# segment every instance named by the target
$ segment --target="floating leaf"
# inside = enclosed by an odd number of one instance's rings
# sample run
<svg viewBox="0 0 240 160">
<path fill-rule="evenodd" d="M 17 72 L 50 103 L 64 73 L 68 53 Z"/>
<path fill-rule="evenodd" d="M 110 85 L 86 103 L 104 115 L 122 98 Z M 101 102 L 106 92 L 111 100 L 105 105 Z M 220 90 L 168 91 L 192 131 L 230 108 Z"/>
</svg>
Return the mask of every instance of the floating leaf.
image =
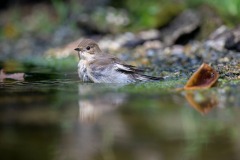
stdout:
<svg viewBox="0 0 240 160">
<path fill-rule="evenodd" d="M 4 73 L 3 70 L 0 70 L 0 82 L 4 80 L 5 79 L 12 79 L 22 81 L 24 80 L 24 73 L 20 73 L 8 74 Z"/>
<path fill-rule="evenodd" d="M 211 67 L 207 64 L 203 63 L 199 68 L 190 78 L 187 83 L 184 87 L 185 90 L 203 89 L 206 89 L 212 87 L 216 82 L 219 76 L 219 74 Z"/>
</svg>

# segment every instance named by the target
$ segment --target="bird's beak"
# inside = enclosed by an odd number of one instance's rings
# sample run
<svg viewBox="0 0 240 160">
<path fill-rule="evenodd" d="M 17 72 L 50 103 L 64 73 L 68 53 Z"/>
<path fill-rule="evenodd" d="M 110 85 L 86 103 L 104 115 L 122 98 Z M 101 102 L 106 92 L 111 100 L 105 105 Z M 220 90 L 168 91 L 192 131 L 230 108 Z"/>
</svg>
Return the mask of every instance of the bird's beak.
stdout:
<svg viewBox="0 0 240 160">
<path fill-rule="evenodd" d="M 81 58 L 80 57 L 80 53 L 79 53 L 81 50 L 81 48 L 75 48 L 74 50 L 78 52 L 79 61 Z"/>
<path fill-rule="evenodd" d="M 80 51 L 82 50 L 79 48 L 75 48 L 74 50 L 79 52 Z"/>
</svg>

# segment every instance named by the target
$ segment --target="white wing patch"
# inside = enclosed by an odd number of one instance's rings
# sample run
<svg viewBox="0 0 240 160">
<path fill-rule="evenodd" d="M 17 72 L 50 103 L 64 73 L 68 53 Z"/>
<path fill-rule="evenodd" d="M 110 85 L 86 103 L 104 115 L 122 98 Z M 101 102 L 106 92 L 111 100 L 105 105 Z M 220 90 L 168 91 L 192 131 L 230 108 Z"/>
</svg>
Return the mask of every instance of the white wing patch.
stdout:
<svg viewBox="0 0 240 160">
<path fill-rule="evenodd" d="M 125 66 L 120 64 L 116 64 L 114 65 L 115 69 L 119 69 L 128 71 L 132 71 L 131 68 Z"/>
</svg>

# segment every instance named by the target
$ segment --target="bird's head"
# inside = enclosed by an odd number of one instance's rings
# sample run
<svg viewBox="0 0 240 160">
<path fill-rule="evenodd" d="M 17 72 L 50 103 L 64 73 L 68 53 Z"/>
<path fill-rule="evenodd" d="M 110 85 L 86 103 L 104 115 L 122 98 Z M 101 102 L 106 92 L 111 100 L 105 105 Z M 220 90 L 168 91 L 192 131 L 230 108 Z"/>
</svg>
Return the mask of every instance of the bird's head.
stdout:
<svg viewBox="0 0 240 160">
<path fill-rule="evenodd" d="M 89 61 L 94 59 L 96 55 L 101 54 L 102 52 L 99 47 L 97 43 L 94 41 L 90 39 L 84 39 L 79 43 L 78 47 L 73 50 L 76 50 L 78 52 L 79 58 L 87 60 L 89 60 Z"/>
</svg>

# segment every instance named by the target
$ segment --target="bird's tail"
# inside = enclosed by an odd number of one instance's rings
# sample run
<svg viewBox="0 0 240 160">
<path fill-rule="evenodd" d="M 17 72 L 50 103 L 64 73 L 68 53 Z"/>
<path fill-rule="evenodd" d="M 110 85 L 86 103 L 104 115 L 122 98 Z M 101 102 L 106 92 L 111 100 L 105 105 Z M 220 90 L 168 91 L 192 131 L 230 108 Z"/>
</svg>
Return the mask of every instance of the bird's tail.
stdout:
<svg viewBox="0 0 240 160">
<path fill-rule="evenodd" d="M 161 77 L 157 77 L 145 75 L 138 75 L 140 74 L 136 75 L 136 78 L 137 80 L 146 82 L 149 81 L 160 81 L 165 79 Z"/>
</svg>

